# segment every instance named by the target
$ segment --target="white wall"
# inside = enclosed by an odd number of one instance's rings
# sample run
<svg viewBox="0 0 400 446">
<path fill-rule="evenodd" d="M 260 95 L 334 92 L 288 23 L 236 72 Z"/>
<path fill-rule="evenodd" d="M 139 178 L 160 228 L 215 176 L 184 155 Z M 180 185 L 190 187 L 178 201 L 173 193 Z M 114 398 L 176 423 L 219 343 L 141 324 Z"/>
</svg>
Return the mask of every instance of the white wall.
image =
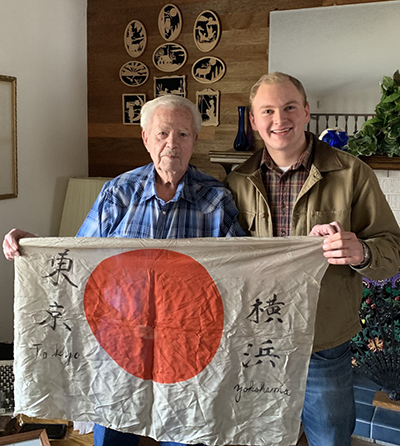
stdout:
<svg viewBox="0 0 400 446">
<path fill-rule="evenodd" d="M 400 35 L 399 17 L 400 13 L 400 1 L 391 1 L 367 3 L 270 12 L 269 60 L 269 71 L 282 71 L 290 74 L 301 80 L 310 98 L 313 112 L 373 113 L 380 96 L 379 84 L 383 76 L 391 76 L 398 68 L 398 58 Z M 320 109 L 314 107 L 313 99 L 320 101 Z M 342 98 L 345 103 L 338 103 Z"/>
<path fill-rule="evenodd" d="M 61 214 L 68 178 L 72 176 L 86 176 L 88 171 L 87 136 L 87 96 L 86 17 L 86 0 L 0 0 L 0 74 L 17 77 L 18 155 L 18 176 L 19 190 L 17 199 L 0 200 L 0 238 L 13 227 L 19 227 L 44 236 L 54 236 L 58 234 Z M 0 343 L 13 341 L 13 263 L 7 261 L 0 255 Z"/>
<path fill-rule="evenodd" d="M 375 170 L 378 180 L 388 202 L 393 212 L 397 222 L 400 227 L 400 171 L 396 170 Z"/>
<path fill-rule="evenodd" d="M 398 68 L 398 58 L 400 35 L 399 19 L 400 15 L 400 1 L 383 1 L 378 2 L 270 12 L 269 71 L 282 71 L 290 74 L 302 81 L 308 96 L 311 112 L 316 113 L 373 113 L 381 95 L 380 83 L 383 76 L 391 77 Z M 378 170 L 376 174 L 397 221 L 400 226 L 400 171 Z M 323 119 L 320 123 L 319 133 L 325 128 Z M 353 120 L 349 119 L 349 128 L 353 129 Z M 358 123 L 358 130 L 363 122 L 362 118 Z M 339 126 L 344 127 L 344 121 L 339 121 Z M 329 126 L 335 125 L 331 119 Z"/>
<path fill-rule="evenodd" d="M 380 83 L 377 81 L 375 85 L 365 88 L 354 89 L 350 91 L 340 91 L 336 94 L 326 94 L 314 95 L 312 94 L 308 95 L 310 106 L 310 110 L 314 113 L 361 113 L 374 113 L 376 105 L 380 100 L 381 96 L 381 92 Z M 394 73 L 390 73 L 391 76 Z"/>
</svg>

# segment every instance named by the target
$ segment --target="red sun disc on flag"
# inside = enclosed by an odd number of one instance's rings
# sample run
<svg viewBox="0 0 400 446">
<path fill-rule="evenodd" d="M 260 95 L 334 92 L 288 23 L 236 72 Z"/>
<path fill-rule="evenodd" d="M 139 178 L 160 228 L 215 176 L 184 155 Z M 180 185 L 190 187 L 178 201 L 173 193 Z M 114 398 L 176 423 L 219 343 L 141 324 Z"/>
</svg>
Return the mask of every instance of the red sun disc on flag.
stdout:
<svg viewBox="0 0 400 446">
<path fill-rule="evenodd" d="M 192 258 L 183 254 L 163 249 L 144 249 L 124 253 L 104 259 L 92 273 L 86 285 L 84 296 L 84 307 L 87 320 L 96 339 L 106 352 L 125 370 L 133 375 L 145 380 L 152 380 L 159 383 L 173 383 L 187 380 L 197 375 L 211 362 L 218 348 L 222 335 L 224 319 L 222 298 L 214 282 L 204 267 Z"/>
</svg>

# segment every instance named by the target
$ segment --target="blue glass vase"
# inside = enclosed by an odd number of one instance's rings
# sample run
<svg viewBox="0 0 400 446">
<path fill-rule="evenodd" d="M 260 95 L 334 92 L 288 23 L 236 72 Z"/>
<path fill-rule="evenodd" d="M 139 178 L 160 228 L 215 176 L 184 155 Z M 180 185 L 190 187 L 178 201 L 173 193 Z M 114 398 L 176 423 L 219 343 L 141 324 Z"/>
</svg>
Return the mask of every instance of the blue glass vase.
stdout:
<svg viewBox="0 0 400 446">
<path fill-rule="evenodd" d="M 234 150 L 239 151 L 245 151 L 249 149 L 249 145 L 245 130 L 245 115 L 246 107 L 244 106 L 239 106 L 238 109 L 238 131 L 236 137 L 234 141 Z"/>
<path fill-rule="evenodd" d="M 347 144 L 348 140 L 348 136 L 346 132 L 344 131 L 338 131 L 338 135 L 340 139 L 342 144 L 340 148 L 343 150 L 345 150 L 344 148 Z"/>
<path fill-rule="evenodd" d="M 323 141 L 329 144 L 333 147 L 337 148 L 341 148 L 342 146 L 342 142 L 336 130 L 334 129 L 329 129 L 325 135 L 323 136 L 322 141 Z"/>
</svg>

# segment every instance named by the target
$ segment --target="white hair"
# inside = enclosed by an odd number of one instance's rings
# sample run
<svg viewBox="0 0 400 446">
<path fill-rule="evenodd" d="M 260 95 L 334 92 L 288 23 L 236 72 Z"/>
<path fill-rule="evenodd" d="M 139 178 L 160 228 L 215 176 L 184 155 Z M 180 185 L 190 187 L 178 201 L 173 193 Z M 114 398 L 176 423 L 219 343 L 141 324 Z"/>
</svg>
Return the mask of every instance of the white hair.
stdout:
<svg viewBox="0 0 400 446">
<path fill-rule="evenodd" d="M 141 110 L 140 124 L 143 130 L 147 132 L 150 128 L 152 123 L 155 111 L 161 106 L 174 109 L 177 108 L 186 108 L 191 113 L 194 133 L 199 135 L 202 123 L 202 118 L 195 104 L 189 100 L 183 97 L 175 95 L 164 95 L 145 103 Z"/>
</svg>

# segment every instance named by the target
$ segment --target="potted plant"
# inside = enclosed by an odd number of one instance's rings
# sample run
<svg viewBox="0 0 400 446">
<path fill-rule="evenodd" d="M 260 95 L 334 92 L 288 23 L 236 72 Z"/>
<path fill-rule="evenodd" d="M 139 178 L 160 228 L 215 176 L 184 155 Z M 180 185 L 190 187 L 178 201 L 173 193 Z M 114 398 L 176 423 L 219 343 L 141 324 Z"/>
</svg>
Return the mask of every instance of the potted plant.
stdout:
<svg viewBox="0 0 400 446">
<path fill-rule="evenodd" d="M 348 152 L 356 156 L 385 155 L 391 157 L 396 156 L 400 156 L 400 74 L 398 69 L 392 77 L 384 76 L 381 85 L 382 96 L 375 109 L 376 116 L 365 121 L 360 130 L 353 135 L 349 137 L 346 148 Z"/>
</svg>

